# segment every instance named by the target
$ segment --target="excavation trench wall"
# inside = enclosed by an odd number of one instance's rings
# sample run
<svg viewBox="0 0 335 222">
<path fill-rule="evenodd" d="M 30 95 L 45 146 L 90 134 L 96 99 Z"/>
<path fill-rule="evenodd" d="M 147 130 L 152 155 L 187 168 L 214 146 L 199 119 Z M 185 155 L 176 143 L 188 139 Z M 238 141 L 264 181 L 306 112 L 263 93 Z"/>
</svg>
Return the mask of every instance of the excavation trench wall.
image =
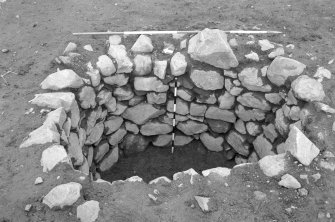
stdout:
<svg viewBox="0 0 335 222">
<path fill-rule="evenodd" d="M 100 178 L 99 173 L 107 171 L 117 163 L 119 159 L 146 150 L 148 146 L 171 148 L 173 127 L 174 91 L 176 85 L 175 145 L 177 149 L 195 141 L 203 144 L 209 152 L 218 152 L 228 160 L 233 160 L 238 164 L 248 162 L 256 162 L 264 156 L 284 152 L 281 148 L 288 134 L 290 123 L 301 127 L 303 101 L 297 100 L 290 84 L 293 79 L 304 72 L 305 65 L 285 57 L 283 46 L 268 42 L 267 48 L 256 39 L 249 37 L 244 44 L 237 44 L 233 38 L 228 39 L 224 32 L 207 29 L 196 35 L 173 36 L 162 39 L 150 36 L 130 37 L 110 36 L 105 52 L 97 52 L 88 45 L 84 46 L 85 53 L 93 53 L 97 57 L 89 61 L 84 59 L 81 52 L 83 45 L 70 43 L 63 54 L 55 60 L 64 69 L 48 76 L 41 84 L 42 88 L 48 90 L 61 90 L 65 93 L 55 92 L 37 95 L 31 103 L 54 108 L 63 107 L 65 116 L 60 112 L 56 129 L 59 134 L 59 142 L 65 149 L 70 157 L 74 167 L 88 174 L 92 172 L 95 178 Z"/>
</svg>

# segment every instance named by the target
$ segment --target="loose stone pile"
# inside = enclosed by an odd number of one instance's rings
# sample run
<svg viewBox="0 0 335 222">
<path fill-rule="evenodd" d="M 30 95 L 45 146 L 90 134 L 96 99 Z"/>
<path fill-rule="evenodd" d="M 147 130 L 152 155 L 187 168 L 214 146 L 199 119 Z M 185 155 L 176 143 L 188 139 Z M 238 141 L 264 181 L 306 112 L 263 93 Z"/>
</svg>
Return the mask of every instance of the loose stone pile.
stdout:
<svg viewBox="0 0 335 222">
<path fill-rule="evenodd" d="M 240 65 L 231 47 L 239 50 L 236 40 L 232 39 L 228 43 L 226 34 L 219 30 L 206 29 L 192 37 L 181 37 L 180 46 L 164 43 L 163 55 L 148 36 L 141 35 L 129 50 L 122 43 L 121 36 L 110 36 L 107 54 L 99 56 L 96 62 L 89 62 L 84 68 L 87 73 L 77 73 L 70 69 L 63 69 L 49 75 L 41 84 L 41 88 L 47 90 L 62 90 L 67 92 L 50 92 L 36 95 L 30 102 L 36 105 L 53 109 L 42 126 L 31 133 L 20 147 L 26 147 L 47 142 L 57 144 L 50 147 L 43 152 L 41 163 L 44 171 L 50 171 L 59 162 L 72 162 L 74 167 L 87 174 L 91 171 L 99 178 L 98 171 L 103 172 L 112 167 L 121 156 L 143 151 L 151 144 L 155 146 L 164 147 L 171 145 L 172 136 L 174 78 L 177 78 L 176 123 L 177 132 L 175 140 L 175 146 L 182 146 L 199 139 L 209 151 L 224 152 L 229 160 L 235 158 L 236 163 L 256 162 L 265 156 L 283 153 L 293 146 L 283 143 L 287 137 L 291 126 L 295 135 L 302 134 L 299 129 L 303 126 L 306 114 L 303 108 L 304 102 L 321 102 L 325 96 L 321 82 L 304 75 L 305 65 L 295 60 L 283 56 L 285 48 L 265 40 L 258 41 L 259 49 L 264 52 L 271 51 L 265 59 L 253 52 L 244 56 L 248 63 Z M 66 49 L 63 56 L 56 58 L 59 63 L 70 66 L 80 54 L 76 53 L 76 45 L 72 42 Z M 268 66 L 258 67 L 258 61 L 269 61 L 273 59 Z M 313 158 L 320 152 L 311 148 Z"/>
</svg>

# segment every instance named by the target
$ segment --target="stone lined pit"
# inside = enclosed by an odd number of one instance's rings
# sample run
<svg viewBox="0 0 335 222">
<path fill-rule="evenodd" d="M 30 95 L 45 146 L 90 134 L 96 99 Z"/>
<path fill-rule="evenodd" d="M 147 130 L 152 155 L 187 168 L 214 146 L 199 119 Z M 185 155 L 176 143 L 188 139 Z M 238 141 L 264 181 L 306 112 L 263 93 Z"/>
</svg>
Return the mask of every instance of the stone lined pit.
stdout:
<svg viewBox="0 0 335 222">
<path fill-rule="evenodd" d="M 47 142 L 60 144 L 47 149 L 46 160 L 51 154 L 54 162 L 61 161 L 71 162 L 75 168 L 98 179 L 102 177 L 110 180 L 125 179 L 133 175 L 124 175 L 120 178 L 111 177 L 110 173 L 116 174 L 115 169 L 123 170 L 118 164 L 128 165 L 123 159 L 138 161 L 134 156 L 149 150 L 161 148 L 165 156 L 171 145 L 172 135 L 174 78 L 177 77 L 176 128 L 175 146 L 177 150 L 174 155 L 192 156 L 196 149 L 189 152 L 182 152 L 183 147 L 201 146 L 207 149 L 205 156 L 216 154 L 223 159 L 216 159 L 217 166 L 232 166 L 236 164 L 255 162 L 264 157 L 285 152 L 287 147 L 284 143 L 292 126 L 301 129 L 308 114 L 304 109 L 305 102 L 320 102 L 325 96 L 321 83 L 305 74 L 305 65 L 295 60 L 286 57 L 283 46 L 266 41 L 253 39 L 242 46 L 236 45 L 234 39 L 227 40 L 227 35 L 219 30 L 206 29 L 193 36 L 176 36 L 160 41 L 153 41 L 154 37 L 142 35 L 135 41 L 130 37 L 110 36 L 106 52 L 98 52 L 92 55 L 89 61 L 79 53 L 79 47 L 73 43 L 69 44 L 63 54 L 55 59 L 63 69 L 48 76 L 41 84 L 41 89 L 60 92 L 49 92 L 36 95 L 30 103 L 43 107 L 47 107 L 55 110 L 49 113 L 43 126 L 32 132 L 20 147 L 26 147 Z M 45 171 L 51 170 L 55 164 L 45 161 Z M 203 168 L 194 166 L 199 171 L 216 166 L 204 164 Z M 168 172 L 169 175 L 184 170 L 178 166 L 175 172 Z M 166 177 L 166 171 L 160 174 Z"/>
</svg>

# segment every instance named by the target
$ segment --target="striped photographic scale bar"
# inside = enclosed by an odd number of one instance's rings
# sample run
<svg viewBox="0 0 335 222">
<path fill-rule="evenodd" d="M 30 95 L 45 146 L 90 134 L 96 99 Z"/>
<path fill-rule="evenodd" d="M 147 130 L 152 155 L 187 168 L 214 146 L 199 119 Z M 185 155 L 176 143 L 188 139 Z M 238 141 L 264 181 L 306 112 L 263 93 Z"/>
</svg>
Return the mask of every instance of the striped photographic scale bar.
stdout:
<svg viewBox="0 0 335 222">
<path fill-rule="evenodd" d="M 177 77 L 175 77 L 174 82 L 175 80 L 174 91 L 174 97 L 173 114 L 173 124 L 172 139 L 172 143 L 171 152 L 173 155 L 174 151 L 174 147 L 175 143 L 174 144 L 175 139 L 175 135 L 176 121 L 176 106 L 177 90 Z"/>
</svg>

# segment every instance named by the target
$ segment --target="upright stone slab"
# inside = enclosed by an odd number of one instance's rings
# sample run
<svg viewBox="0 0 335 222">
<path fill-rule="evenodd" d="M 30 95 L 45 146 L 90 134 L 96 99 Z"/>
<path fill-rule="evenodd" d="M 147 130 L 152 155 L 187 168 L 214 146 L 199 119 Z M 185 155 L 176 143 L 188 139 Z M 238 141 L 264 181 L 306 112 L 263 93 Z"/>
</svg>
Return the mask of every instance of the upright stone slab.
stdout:
<svg viewBox="0 0 335 222">
<path fill-rule="evenodd" d="M 227 41 L 227 35 L 223 31 L 216 29 L 206 29 L 193 36 L 189 41 L 188 52 L 192 58 L 199 61 L 204 62 L 219 68 L 225 69 L 229 69 L 232 67 L 238 67 L 238 62 L 234 54 Z"/>
</svg>

